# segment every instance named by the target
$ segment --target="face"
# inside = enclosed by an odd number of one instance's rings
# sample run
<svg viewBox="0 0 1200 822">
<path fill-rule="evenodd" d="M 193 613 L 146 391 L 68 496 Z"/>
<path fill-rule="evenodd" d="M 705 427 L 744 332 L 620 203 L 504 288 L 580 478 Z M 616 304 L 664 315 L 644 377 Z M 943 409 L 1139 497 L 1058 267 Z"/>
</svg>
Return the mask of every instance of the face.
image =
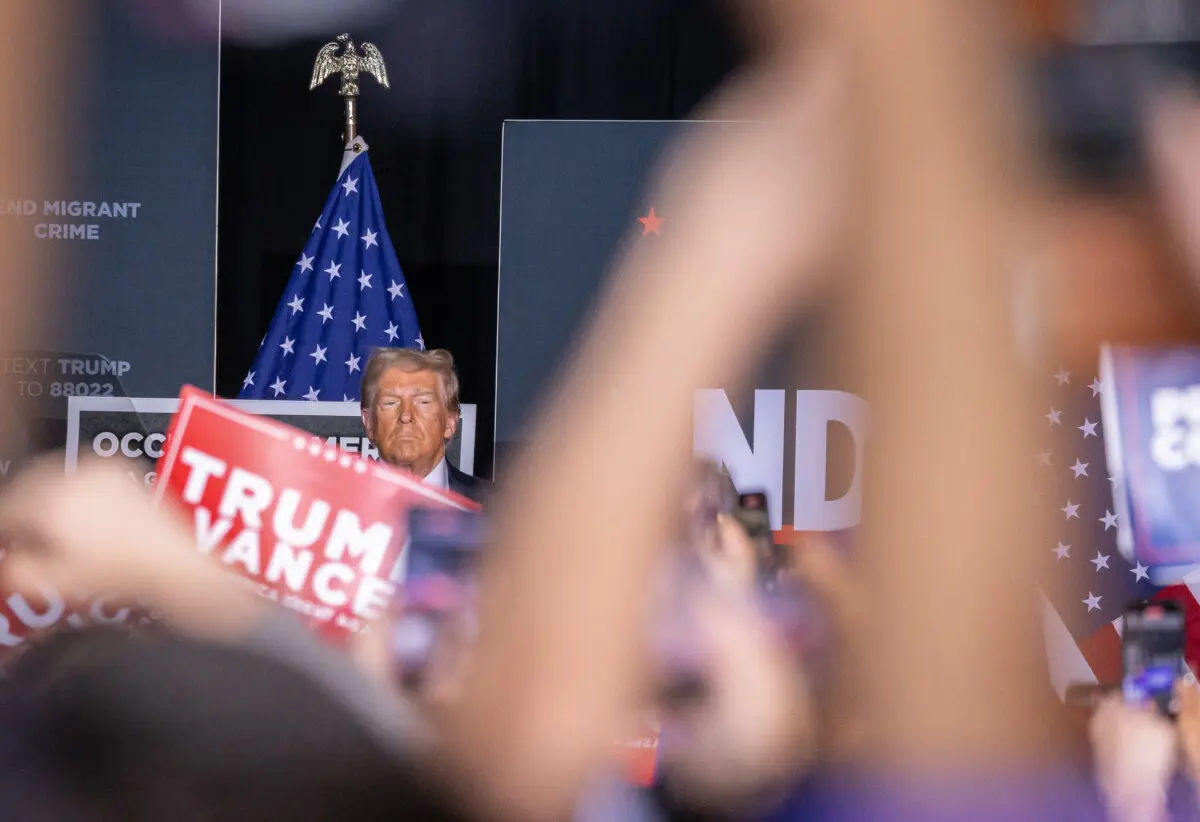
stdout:
<svg viewBox="0 0 1200 822">
<path fill-rule="evenodd" d="M 373 408 L 363 410 L 364 425 L 384 462 L 411 470 L 421 476 L 428 474 L 444 456 L 446 442 L 454 435 L 457 425 L 457 416 L 450 413 L 446 406 L 439 375 L 431 371 L 408 371 L 393 367 L 382 374 Z"/>
</svg>

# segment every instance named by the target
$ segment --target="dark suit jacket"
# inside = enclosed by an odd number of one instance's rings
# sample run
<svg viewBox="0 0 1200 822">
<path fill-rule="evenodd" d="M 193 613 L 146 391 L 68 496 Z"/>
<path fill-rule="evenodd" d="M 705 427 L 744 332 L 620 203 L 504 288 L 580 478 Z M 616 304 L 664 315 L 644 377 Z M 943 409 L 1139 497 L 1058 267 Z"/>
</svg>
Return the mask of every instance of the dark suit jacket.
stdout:
<svg viewBox="0 0 1200 822">
<path fill-rule="evenodd" d="M 449 490 L 455 493 L 472 500 L 486 507 L 493 488 L 493 482 L 467 474 L 459 470 L 447 461 Z"/>
</svg>

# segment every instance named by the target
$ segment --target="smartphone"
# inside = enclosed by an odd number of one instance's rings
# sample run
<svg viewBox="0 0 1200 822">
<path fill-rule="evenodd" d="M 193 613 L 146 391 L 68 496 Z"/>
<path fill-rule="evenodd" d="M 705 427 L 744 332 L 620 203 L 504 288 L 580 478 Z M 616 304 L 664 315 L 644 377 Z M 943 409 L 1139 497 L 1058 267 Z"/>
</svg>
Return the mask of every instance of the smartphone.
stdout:
<svg viewBox="0 0 1200 822">
<path fill-rule="evenodd" d="M 739 494 L 734 516 L 749 536 L 754 546 L 758 581 L 761 589 L 766 590 L 773 589 L 788 566 L 788 557 L 785 546 L 776 545 L 771 527 L 767 496 L 764 492 L 749 492 Z"/>
<path fill-rule="evenodd" d="M 474 621 L 476 561 L 487 540 L 488 522 L 482 514 L 454 509 L 416 509 L 409 511 L 407 571 L 399 598 L 391 642 L 394 665 L 402 682 L 414 686 L 418 684 L 431 655 L 448 627 Z"/>
<path fill-rule="evenodd" d="M 1175 716 L 1174 692 L 1177 681 L 1189 673 L 1185 657 L 1185 625 L 1184 612 L 1180 602 L 1173 600 L 1140 602 L 1130 607 L 1123 616 L 1122 647 L 1124 673 L 1122 684 L 1123 696 L 1127 702 L 1140 705 L 1152 700 L 1165 716 Z"/>
</svg>

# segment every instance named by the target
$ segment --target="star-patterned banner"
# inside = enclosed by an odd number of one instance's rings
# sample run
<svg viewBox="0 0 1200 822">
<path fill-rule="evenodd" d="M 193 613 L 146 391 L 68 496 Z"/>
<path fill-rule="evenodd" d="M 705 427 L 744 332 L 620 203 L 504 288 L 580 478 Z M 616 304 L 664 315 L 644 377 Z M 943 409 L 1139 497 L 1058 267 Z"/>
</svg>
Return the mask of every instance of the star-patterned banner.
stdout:
<svg viewBox="0 0 1200 822">
<path fill-rule="evenodd" d="M 1188 659 L 1195 669 L 1200 659 L 1200 610 L 1189 579 L 1182 573 L 1167 573 L 1132 543 L 1129 518 L 1131 492 L 1141 483 L 1141 491 L 1158 495 L 1162 488 L 1147 487 L 1130 474 L 1129 452 L 1144 450 L 1153 433 L 1129 437 L 1126 424 L 1132 422 L 1128 414 L 1118 414 L 1144 393 L 1106 364 L 1099 375 L 1078 375 L 1062 369 L 1053 374 L 1052 405 L 1044 415 L 1047 442 L 1036 457 L 1043 480 L 1034 504 L 1052 506 L 1059 526 L 1054 545 L 1046 547 L 1052 557 L 1044 589 L 1046 597 L 1044 612 L 1052 675 L 1060 694 L 1072 683 L 1115 682 L 1121 677 L 1120 624 L 1123 613 L 1136 600 L 1177 599 L 1184 605 L 1189 627 Z M 1147 407 L 1143 420 L 1153 419 Z M 1186 422 L 1179 416 L 1172 424 Z"/>
<path fill-rule="evenodd" d="M 425 347 L 413 305 L 406 289 L 405 279 L 384 224 L 382 208 L 364 141 L 358 137 L 348 149 L 342 171 L 298 261 L 250 372 L 245 377 L 239 398 L 321 401 L 356 401 L 360 400 L 362 369 L 373 347 Z"/>
</svg>

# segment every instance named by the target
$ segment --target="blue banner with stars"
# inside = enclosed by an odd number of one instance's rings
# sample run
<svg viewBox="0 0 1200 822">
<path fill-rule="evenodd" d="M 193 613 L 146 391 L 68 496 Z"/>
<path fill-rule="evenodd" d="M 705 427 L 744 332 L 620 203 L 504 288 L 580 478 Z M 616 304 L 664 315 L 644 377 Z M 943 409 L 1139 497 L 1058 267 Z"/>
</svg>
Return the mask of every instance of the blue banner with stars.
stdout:
<svg viewBox="0 0 1200 822">
<path fill-rule="evenodd" d="M 348 146 L 338 179 L 300 256 L 249 373 L 245 378 L 238 398 L 322 401 L 359 401 L 361 394 L 362 368 L 375 347 L 425 347 L 401 267 L 384 224 L 383 213 L 365 142 L 360 137 Z"/>
</svg>

